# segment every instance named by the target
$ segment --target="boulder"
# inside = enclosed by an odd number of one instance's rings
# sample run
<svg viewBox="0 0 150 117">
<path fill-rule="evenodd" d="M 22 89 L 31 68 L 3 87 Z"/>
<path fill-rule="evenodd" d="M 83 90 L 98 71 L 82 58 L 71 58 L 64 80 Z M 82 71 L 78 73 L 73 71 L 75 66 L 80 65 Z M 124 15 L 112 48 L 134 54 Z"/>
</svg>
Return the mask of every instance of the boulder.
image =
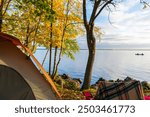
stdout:
<svg viewBox="0 0 150 117">
<path fill-rule="evenodd" d="M 68 89 L 75 90 L 79 90 L 80 88 L 80 83 L 78 81 L 71 79 L 68 79 L 64 80 L 64 87 Z"/>
<path fill-rule="evenodd" d="M 96 83 L 97 84 L 99 84 L 99 81 L 105 81 L 105 79 L 101 77 L 100 77 Z"/>
<path fill-rule="evenodd" d="M 113 80 L 107 80 L 110 82 L 116 82 Z"/>
<path fill-rule="evenodd" d="M 118 78 L 115 82 L 122 82 L 124 81 Z"/>
<path fill-rule="evenodd" d="M 134 79 L 128 76 L 123 80 L 126 81 L 130 81 Z"/>
<path fill-rule="evenodd" d="M 65 74 L 59 76 L 63 77 L 61 78 L 64 79 L 71 79 L 71 77 L 69 75 Z"/>
<path fill-rule="evenodd" d="M 81 86 L 82 80 L 79 78 L 73 78 L 72 80 L 71 76 L 67 75 L 68 74 L 64 74 L 62 75 L 56 76 L 58 77 L 54 80 L 60 85 L 63 85 L 63 87 L 69 89 L 76 90 L 80 89 L 80 84 Z"/>
<path fill-rule="evenodd" d="M 79 78 L 74 78 L 72 79 L 80 84 L 82 83 L 82 80 Z"/>
</svg>

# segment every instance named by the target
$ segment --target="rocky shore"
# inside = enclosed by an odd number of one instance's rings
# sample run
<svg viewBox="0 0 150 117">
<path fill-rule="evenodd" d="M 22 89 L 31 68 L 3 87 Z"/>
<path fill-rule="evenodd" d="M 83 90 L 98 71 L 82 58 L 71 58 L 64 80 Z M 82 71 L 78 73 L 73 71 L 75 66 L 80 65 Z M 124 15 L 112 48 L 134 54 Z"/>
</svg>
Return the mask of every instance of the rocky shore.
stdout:
<svg viewBox="0 0 150 117">
<path fill-rule="evenodd" d="M 73 90 L 80 90 L 80 86 L 82 82 L 83 81 L 79 78 L 73 78 L 70 76 L 66 74 L 61 74 L 63 75 L 59 75 L 55 78 L 55 82 L 60 85 L 61 85 L 62 88 L 65 88 Z"/>
<path fill-rule="evenodd" d="M 80 91 L 81 86 L 82 82 L 83 81 L 79 78 L 73 78 L 70 76 L 66 74 L 61 74 L 63 75 L 58 75 L 55 79 L 56 86 L 57 86 L 61 94 L 63 99 L 64 99 L 71 100 L 69 99 L 75 100 L 73 99 L 77 100 L 81 100 L 85 98 L 84 97 L 82 91 Z M 127 76 L 126 78 L 122 80 L 123 79 L 111 80 L 107 80 L 103 78 L 102 77 L 98 79 L 95 83 L 96 84 L 92 84 L 89 90 L 90 90 L 90 91 L 94 96 L 96 93 L 97 88 L 98 90 L 98 85 L 100 81 L 118 82 L 127 82 L 131 80 L 136 80 L 132 78 Z M 143 88 L 144 94 L 145 95 L 150 95 L 150 84 L 146 81 L 142 81 L 141 83 Z"/>
</svg>

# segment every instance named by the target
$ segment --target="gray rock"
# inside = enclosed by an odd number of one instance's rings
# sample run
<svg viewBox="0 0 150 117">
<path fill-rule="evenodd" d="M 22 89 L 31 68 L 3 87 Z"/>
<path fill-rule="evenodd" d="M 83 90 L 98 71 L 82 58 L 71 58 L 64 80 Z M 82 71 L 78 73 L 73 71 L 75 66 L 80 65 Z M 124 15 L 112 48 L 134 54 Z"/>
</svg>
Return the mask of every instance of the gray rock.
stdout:
<svg viewBox="0 0 150 117">
<path fill-rule="evenodd" d="M 82 81 L 80 78 L 79 78 L 73 78 L 73 80 L 79 82 L 81 85 Z"/>
<path fill-rule="evenodd" d="M 126 81 L 130 81 L 134 79 L 128 76 L 123 80 Z"/>
</svg>

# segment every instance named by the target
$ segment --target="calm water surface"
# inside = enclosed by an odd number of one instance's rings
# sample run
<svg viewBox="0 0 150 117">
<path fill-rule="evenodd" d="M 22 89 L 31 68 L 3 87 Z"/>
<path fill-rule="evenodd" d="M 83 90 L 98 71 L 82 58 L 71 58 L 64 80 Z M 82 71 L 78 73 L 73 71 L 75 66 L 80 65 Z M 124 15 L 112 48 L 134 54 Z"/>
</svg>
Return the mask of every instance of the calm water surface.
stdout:
<svg viewBox="0 0 150 117">
<path fill-rule="evenodd" d="M 105 78 L 106 79 L 123 79 L 129 76 L 136 79 L 143 81 L 143 80 L 146 81 L 150 82 L 150 51 L 139 51 L 119 50 L 97 50 L 96 53 L 96 57 L 94 65 L 92 80 L 92 83 L 94 83 L 101 77 Z M 89 50 L 80 50 L 80 52 L 75 55 L 75 59 L 76 58 L 74 61 L 69 59 L 66 57 L 65 56 L 63 57 L 59 67 L 59 74 L 63 74 L 64 73 L 68 74 L 73 77 L 83 79 L 87 61 L 88 51 Z M 37 50 L 37 51 L 35 54 L 36 58 L 41 62 L 42 62 L 46 52 L 46 50 Z M 48 72 L 48 56 L 45 62 L 44 67 Z M 134 54 L 137 53 L 144 53 L 144 56 L 138 56 Z"/>
</svg>

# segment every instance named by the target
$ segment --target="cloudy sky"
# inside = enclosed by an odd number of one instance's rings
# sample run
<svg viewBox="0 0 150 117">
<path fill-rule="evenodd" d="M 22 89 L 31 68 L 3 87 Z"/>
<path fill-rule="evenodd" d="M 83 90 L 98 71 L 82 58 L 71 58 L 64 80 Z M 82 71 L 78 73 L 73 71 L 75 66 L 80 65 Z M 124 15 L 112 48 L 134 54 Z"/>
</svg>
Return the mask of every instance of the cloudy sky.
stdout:
<svg viewBox="0 0 150 117">
<path fill-rule="evenodd" d="M 96 23 L 96 25 L 101 27 L 104 34 L 101 39 L 101 43 L 97 43 L 98 47 L 112 48 L 116 48 L 120 47 L 125 48 L 131 47 L 129 48 L 150 48 L 150 8 L 146 7 L 148 8 L 143 9 L 143 4 L 140 4 L 139 0 L 124 0 L 124 2 L 117 4 L 116 8 L 113 8 L 113 11 L 110 13 L 109 18 L 111 22 L 111 25 L 108 19 L 108 12 L 107 10 L 103 11 L 101 15 L 97 18 Z M 91 9 L 89 6 L 88 8 L 89 12 Z M 146 1 L 150 3 L 150 0 L 148 0 Z"/>
</svg>

